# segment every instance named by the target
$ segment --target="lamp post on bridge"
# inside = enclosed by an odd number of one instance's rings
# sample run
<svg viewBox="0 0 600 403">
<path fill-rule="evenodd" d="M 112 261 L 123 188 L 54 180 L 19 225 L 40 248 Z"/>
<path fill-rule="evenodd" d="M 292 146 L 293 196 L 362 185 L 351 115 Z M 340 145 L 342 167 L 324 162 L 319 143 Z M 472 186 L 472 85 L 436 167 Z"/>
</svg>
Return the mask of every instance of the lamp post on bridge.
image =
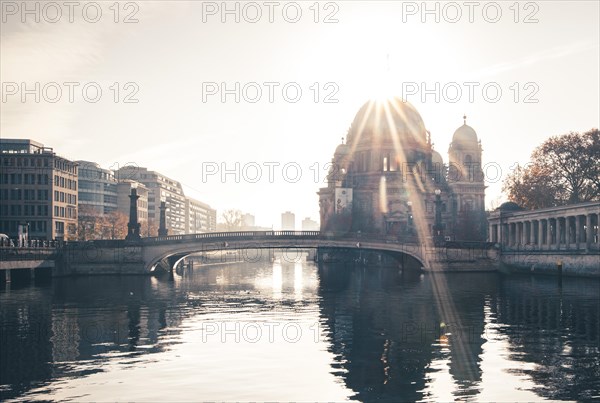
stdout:
<svg viewBox="0 0 600 403">
<path fill-rule="evenodd" d="M 166 227 L 166 203 L 165 201 L 161 201 L 160 208 L 159 206 L 160 212 L 159 224 L 158 235 L 160 237 L 169 235 L 168 234 L 168 230 Z"/>
<path fill-rule="evenodd" d="M 444 237 L 443 234 L 443 228 L 441 210 L 442 210 L 441 191 L 440 189 L 436 189 L 435 192 L 436 199 L 435 202 L 435 221 L 433 229 L 434 231 L 434 245 L 439 246 L 443 244 Z"/>
<path fill-rule="evenodd" d="M 408 210 L 407 213 L 407 231 L 409 236 L 415 235 L 414 234 L 414 221 L 412 209 L 412 201 L 409 200 L 407 203 Z"/>
<path fill-rule="evenodd" d="M 140 229 L 141 225 L 138 221 L 137 202 L 140 196 L 136 194 L 138 193 L 136 188 L 132 188 L 129 196 L 130 200 L 130 216 L 128 226 L 128 233 L 125 240 L 141 240 Z"/>
</svg>

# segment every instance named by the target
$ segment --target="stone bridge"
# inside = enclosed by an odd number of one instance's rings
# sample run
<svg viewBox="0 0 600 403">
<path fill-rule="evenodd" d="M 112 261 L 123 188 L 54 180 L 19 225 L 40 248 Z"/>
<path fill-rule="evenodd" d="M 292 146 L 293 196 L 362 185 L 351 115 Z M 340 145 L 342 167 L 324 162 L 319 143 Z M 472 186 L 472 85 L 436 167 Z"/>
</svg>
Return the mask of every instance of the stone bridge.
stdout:
<svg viewBox="0 0 600 403">
<path fill-rule="evenodd" d="M 468 267 L 472 269 L 489 270 L 495 258 L 495 251 L 490 244 L 479 244 L 475 246 L 433 247 L 430 242 L 419 243 L 417 237 L 375 237 L 365 234 L 353 234 L 337 235 L 322 233 L 318 231 L 240 231 L 236 232 L 210 233 L 144 238 L 138 241 L 102 241 L 71 243 L 65 247 L 61 254 L 55 275 L 86 274 L 149 274 L 159 270 L 171 270 L 185 257 L 195 253 L 229 250 L 270 249 L 329 249 L 377 251 L 394 255 L 408 265 L 426 270 L 441 270 L 448 269 L 448 264 L 454 262 L 454 267 Z"/>
</svg>

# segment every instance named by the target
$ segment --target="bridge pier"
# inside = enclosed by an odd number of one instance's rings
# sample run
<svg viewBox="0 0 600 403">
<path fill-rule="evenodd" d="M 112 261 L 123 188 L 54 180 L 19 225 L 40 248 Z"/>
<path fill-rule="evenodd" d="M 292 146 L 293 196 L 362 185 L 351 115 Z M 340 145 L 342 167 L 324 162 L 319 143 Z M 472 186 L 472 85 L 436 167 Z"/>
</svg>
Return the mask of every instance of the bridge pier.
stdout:
<svg viewBox="0 0 600 403">
<path fill-rule="evenodd" d="M 5 271 L 4 269 L 4 276 L 5 283 L 10 283 L 11 281 L 11 271 L 10 269 L 6 269 Z"/>
</svg>

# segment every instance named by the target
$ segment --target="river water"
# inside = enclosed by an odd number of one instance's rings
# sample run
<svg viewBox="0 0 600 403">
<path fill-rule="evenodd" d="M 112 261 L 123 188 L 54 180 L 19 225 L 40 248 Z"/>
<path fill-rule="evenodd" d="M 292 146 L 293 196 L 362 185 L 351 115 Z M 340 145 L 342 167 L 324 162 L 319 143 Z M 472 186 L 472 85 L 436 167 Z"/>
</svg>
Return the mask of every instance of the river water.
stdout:
<svg viewBox="0 0 600 403">
<path fill-rule="evenodd" d="M 430 275 L 379 267 L 317 266 L 313 263 L 277 261 L 270 263 L 212 265 L 183 271 L 172 278 L 112 277 L 65 278 L 25 285 L 13 284 L 0 290 L 0 391 L 2 400 L 139 401 L 447 401 L 451 400 L 496 401 L 581 400 L 600 399 L 600 283 L 596 280 L 564 278 L 560 284 L 554 277 L 520 275 L 508 277 L 493 273 Z"/>
</svg>

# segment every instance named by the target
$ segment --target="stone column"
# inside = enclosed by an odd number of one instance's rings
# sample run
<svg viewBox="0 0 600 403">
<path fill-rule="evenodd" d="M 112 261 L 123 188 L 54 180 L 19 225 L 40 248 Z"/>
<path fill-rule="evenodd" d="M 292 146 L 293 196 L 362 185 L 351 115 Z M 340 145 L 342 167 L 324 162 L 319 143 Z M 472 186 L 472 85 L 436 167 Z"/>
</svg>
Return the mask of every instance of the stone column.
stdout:
<svg viewBox="0 0 600 403">
<path fill-rule="evenodd" d="M 579 249 L 581 237 L 582 227 L 580 223 L 580 218 L 582 218 L 578 215 L 576 215 L 575 218 L 575 249 Z"/>
<path fill-rule="evenodd" d="M 514 247 L 516 235 L 516 224 L 514 223 L 510 223 L 509 226 L 509 245 Z"/>
<path fill-rule="evenodd" d="M 586 251 L 590 251 L 592 242 L 593 242 L 593 216 L 592 214 L 588 214 L 584 217 L 586 217 Z"/>
<path fill-rule="evenodd" d="M 530 237 L 529 242 L 531 245 L 535 245 L 536 244 L 535 239 L 535 229 L 534 220 L 530 221 Z"/>
<path fill-rule="evenodd" d="M 564 242 L 567 250 L 570 249 L 571 239 L 572 232 L 571 231 L 571 217 L 568 216 L 564 218 L 565 222 L 564 228 L 565 234 Z"/>
<path fill-rule="evenodd" d="M 560 250 L 561 238 L 561 233 L 562 227 L 560 221 L 560 217 L 558 218 L 556 218 L 555 238 L 556 242 L 556 249 L 559 250 Z"/>
<path fill-rule="evenodd" d="M 489 242 L 494 242 L 493 231 L 494 233 L 494 226 L 493 224 L 489 224 L 489 229 L 488 227 L 489 235 Z"/>
<path fill-rule="evenodd" d="M 538 222 L 538 249 L 540 249 L 541 250 L 543 246 L 543 219 L 539 219 Z"/>
<path fill-rule="evenodd" d="M 596 224 L 598 227 L 598 231 L 596 234 L 596 248 L 599 249 L 600 249 L 600 214 L 596 214 Z"/>
</svg>

